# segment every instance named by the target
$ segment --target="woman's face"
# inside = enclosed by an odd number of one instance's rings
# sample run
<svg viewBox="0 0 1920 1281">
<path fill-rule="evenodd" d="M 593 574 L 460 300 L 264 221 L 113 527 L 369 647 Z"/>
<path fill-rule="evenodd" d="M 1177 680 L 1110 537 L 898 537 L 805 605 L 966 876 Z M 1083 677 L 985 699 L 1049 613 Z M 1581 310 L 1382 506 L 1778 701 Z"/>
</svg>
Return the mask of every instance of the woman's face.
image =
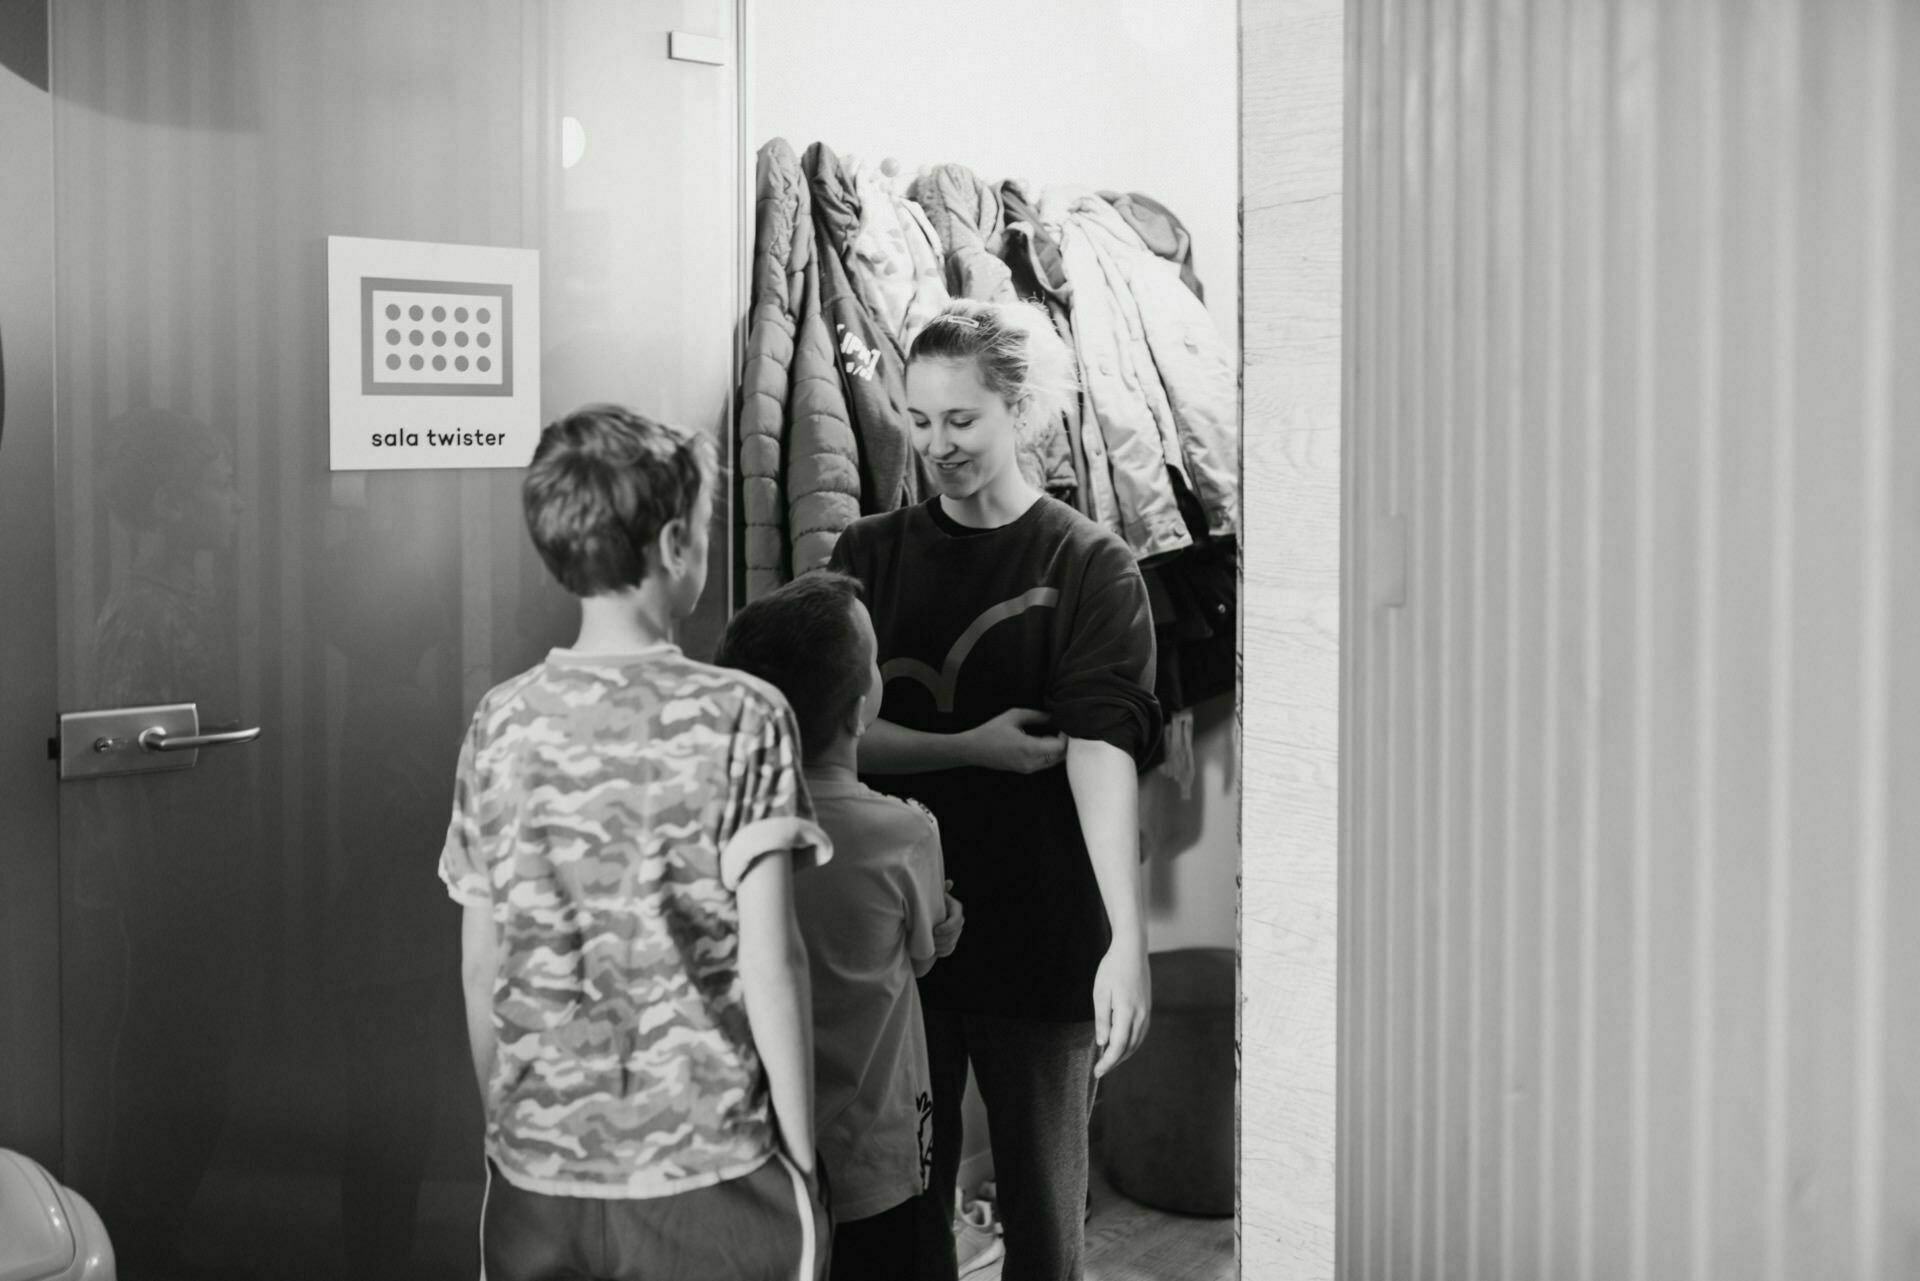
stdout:
<svg viewBox="0 0 1920 1281">
<path fill-rule="evenodd" d="M 977 361 L 971 359 L 931 358 L 914 361 L 907 369 L 907 390 L 913 448 L 926 460 L 938 489 L 947 499 L 966 499 L 984 490 L 1007 469 L 1016 467 L 1017 422 L 1013 409 L 981 380 Z"/>
</svg>

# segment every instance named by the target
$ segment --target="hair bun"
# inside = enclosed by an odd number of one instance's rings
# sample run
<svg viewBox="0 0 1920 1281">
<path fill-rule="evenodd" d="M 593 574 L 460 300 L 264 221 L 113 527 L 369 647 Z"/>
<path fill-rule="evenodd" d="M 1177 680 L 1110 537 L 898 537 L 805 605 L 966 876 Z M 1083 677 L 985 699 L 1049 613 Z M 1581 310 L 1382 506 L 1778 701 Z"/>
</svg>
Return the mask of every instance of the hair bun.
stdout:
<svg viewBox="0 0 1920 1281">
<path fill-rule="evenodd" d="M 1010 404 L 1025 398 L 1031 402 L 1030 418 L 1041 422 L 1064 410 L 1078 389 L 1074 358 L 1045 311 L 1025 301 L 992 302 L 963 298 L 951 300 L 913 338 L 908 361 L 934 358 L 977 360 L 984 383 Z"/>
</svg>

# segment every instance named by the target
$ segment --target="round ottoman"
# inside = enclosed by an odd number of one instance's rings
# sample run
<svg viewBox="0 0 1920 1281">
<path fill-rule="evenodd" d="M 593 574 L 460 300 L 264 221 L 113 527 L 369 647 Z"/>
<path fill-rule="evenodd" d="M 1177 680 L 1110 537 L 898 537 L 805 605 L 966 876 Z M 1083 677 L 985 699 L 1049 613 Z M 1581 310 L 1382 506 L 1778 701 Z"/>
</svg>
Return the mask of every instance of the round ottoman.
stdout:
<svg viewBox="0 0 1920 1281">
<path fill-rule="evenodd" d="M 1167 951 L 1150 955 L 1153 1010 L 1147 1039 L 1134 1055 L 1100 1083 L 1101 1130 L 1106 1172 L 1115 1189 L 1131 1199 L 1154 1208 L 1191 1215 L 1229 1216 L 1234 1212 L 1236 1055 L 1234 1047 L 1236 962 L 1232 949 L 1205 948 Z"/>
</svg>

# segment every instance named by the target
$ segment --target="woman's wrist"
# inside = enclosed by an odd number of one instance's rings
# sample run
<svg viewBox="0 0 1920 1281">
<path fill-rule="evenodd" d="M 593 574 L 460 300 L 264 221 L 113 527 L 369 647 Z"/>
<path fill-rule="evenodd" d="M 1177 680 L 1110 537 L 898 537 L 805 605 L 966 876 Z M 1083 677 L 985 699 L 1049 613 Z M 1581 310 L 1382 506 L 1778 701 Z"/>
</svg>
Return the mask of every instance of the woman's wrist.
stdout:
<svg viewBox="0 0 1920 1281">
<path fill-rule="evenodd" d="M 979 726 L 966 730 L 957 732 L 949 736 L 949 747 L 957 763 L 966 767 L 977 767 L 983 764 L 978 751 Z"/>
</svg>

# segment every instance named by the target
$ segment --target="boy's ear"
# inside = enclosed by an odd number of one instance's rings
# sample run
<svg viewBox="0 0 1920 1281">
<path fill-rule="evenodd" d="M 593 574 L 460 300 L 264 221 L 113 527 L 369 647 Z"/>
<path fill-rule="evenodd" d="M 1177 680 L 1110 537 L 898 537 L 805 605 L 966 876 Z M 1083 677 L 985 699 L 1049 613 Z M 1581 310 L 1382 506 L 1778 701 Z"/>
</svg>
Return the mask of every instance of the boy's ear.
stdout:
<svg viewBox="0 0 1920 1281">
<path fill-rule="evenodd" d="M 671 573 L 678 573 L 685 562 L 688 540 L 687 521 L 683 518 L 675 518 L 663 526 L 656 541 L 656 553 L 663 569 Z"/>
</svg>

